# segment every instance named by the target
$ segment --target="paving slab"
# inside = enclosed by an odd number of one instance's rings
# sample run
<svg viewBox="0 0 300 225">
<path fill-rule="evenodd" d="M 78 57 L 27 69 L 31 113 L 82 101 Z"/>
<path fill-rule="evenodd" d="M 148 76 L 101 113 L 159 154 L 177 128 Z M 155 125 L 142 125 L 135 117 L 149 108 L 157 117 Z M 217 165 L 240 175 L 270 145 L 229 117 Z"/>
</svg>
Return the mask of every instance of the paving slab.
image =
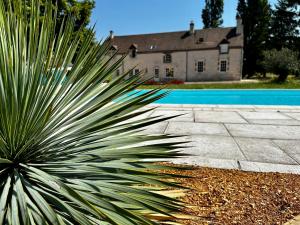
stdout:
<svg viewBox="0 0 300 225">
<path fill-rule="evenodd" d="M 299 113 L 300 111 L 300 109 L 280 109 L 279 112 L 284 113 Z"/>
<path fill-rule="evenodd" d="M 270 140 L 264 139 L 242 138 L 237 138 L 235 139 L 244 155 L 245 155 L 248 161 L 259 162 L 273 163 L 286 164 L 293 164 L 297 165 L 298 163 L 287 154 L 283 151 Z"/>
<path fill-rule="evenodd" d="M 247 123 L 247 121 L 242 118 L 238 113 L 234 112 L 225 112 L 207 111 L 195 111 L 195 120 L 196 122 L 221 123 Z"/>
<path fill-rule="evenodd" d="M 300 121 L 292 119 L 253 119 L 248 119 L 248 121 L 250 124 L 254 124 L 269 125 L 285 125 L 296 126 L 300 126 Z"/>
<path fill-rule="evenodd" d="M 152 144 L 156 144 L 173 143 L 179 143 L 181 144 L 177 144 L 176 146 L 181 147 L 186 147 L 190 146 L 190 143 L 181 143 L 183 142 L 189 142 L 188 137 L 184 136 L 180 137 L 176 136 L 177 137 L 172 137 L 172 135 L 170 135 L 170 138 L 166 139 L 165 139 L 150 141 L 143 142 L 141 145 L 143 146 Z"/>
<path fill-rule="evenodd" d="M 164 111 L 168 111 L 173 110 L 174 112 L 174 108 L 176 111 L 191 111 L 194 109 L 192 108 L 179 107 L 175 109 L 176 108 L 166 107 L 160 107 L 155 110 Z"/>
<path fill-rule="evenodd" d="M 240 169 L 236 160 L 216 159 L 203 157 L 195 156 L 191 156 L 189 157 L 185 157 L 177 159 L 172 159 L 171 162 L 177 164 L 184 164 L 198 166 L 213 168 L 226 169 Z"/>
<path fill-rule="evenodd" d="M 300 140 L 273 140 L 274 143 L 281 148 L 281 149 L 289 154 L 300 154 Z"/>
<path fill-rule="evenodd" d="M 232 137 L 219 136 L 197 135 L 192 135 L 194 136 L 190 136 L 186 139 L 192 142 L 188 145 L 192 146 L 185 149 L 184 148 L 184 152 L 190 154 L 194 156 L 199 156 L 207 158 L 224 159 L 242 160 L 246 160 L 246 159 L 241 151 Z"/>
<path fill-rule="evenodd" d="M 287 115 L 297 120 L 300 120 L 300 113 L 284 113 Z"/>
<path fill-rule="evenodd" d="M 300 109 L 300 106 L 296 106 L 280 105 L 255 105 L 254 107 L 257 109 L 264 109 L 269 110 L 276 109 L 274 110 L 290 109 Z"/>
<path fill-rule="evenodd" d="M 256 109 L 246 108 L 215 108 L 212 110 L 216 111 L 231 112 L 254 112 L 255 110 Z"/>
<path fill-rule="evenodd" d="M 211 111 L 216 110 L 214 108 L 204 107 L 199 108 L 201 107 L 198 108 L 195 108 L 194 106 L 193 110 L 196 111 Z"/>
<path fill-rule="evenodd" d="M 300 154 L 293 154 L 291 155 L 290 155 L 294 160 L 298 162 L 299 165 L 300 163 Z"/>
<path fill-rule="evenodd" d="M 261 108 L 263 109 L 256 109 L 253 111 L 260 112 L 281 112 L 281 109 L 274 108 L 272 109 L 265 109 Z M 288 108 L 287 110 L 289 110 Z"/>
<path fill-rule="evenodd" d="M 185 107 L 200 108 L 214 108 L 219 107 L 217 105 L 205 104 L 184 104 L 181 106 Z"/>
<path fill-rule="evenodd" d="M 149 117 L 150 117 L 150 116 L 153 112 L 154 111 L 150 111 L 148 112 L 147 112 L 143 114 L 132 118 L 126 121 L 126 123 L 129 122 L 131 122 L 139 120 L 145 119 Z"/>
<path fill-rule="evenodd" d="M 183 105 L 181 104 L 159 104 L 153 103 L 148 106 L 161 107 L 165 107 L 178 108 L 183 107 Z"/>
<path fill-rule="evenodd" d="M 288 117 L 280 113 L 276 112 L 239 112 L 240 115 L 244 118 L 248 120 L 283 120 L 290 119 L 290 117 Z"/>
<path fill-rule="evenodd" d="M 213 135 L 230 136 L 227 130 L 223 124 L 211 123 L 204 123 L 184 122 L 169 122 L 169 125 L 165 132 L 166 133 L 172 134 L 187 135 L 196 135 L 200 134 Z"/>
<path fill-rule="evenodd" d="M 149 126 L 145 128 L 145 130 L 141 133 L 146 134 L 163 134 L 167 127 L 168 123 L 169 122 L 160 122 L 160 123 L 152 125 Z"/>
<path fill-rule="evenodd" d="M 225 124 L 225 125 L 231 134 L 236 137 L 243 137 L 258 138 L 279 139 L 293 139 L 297 140 L 300 139 L 300 126 L 286 126 L 264 125 L 242 124 Z"/>
<path fill-rule="evenodd" d="M 225 108 L 238 109 L 255 109 L 255 106 L 251 105 L 231 105 L 227 104 L 229 105 L 217 105 L 216 108 L 227 109 Z"/>
<path fill-rule="evenodd" d="M 156 110 L 150 115 L 153 116 L 165 116 L 163 117 L 178 116 L 179 117 L 168 120 L 171 121 L 178 121 L 189 122 L 193 122 L 194 120 L 194 113 L 193 111 L 189 111 L 171 110 L 162 110 L 158 109 L 160 110 Z"/>
<path fill-rule="evenodd" d="M 300 166 L 298 165 L 287 165 L 279 164 L 265 163 L 255 162 L 243 161 L 239 161 L 240 166 L 242 171 L 261 172 L 272 172 L 285 173 L 300 174 Z"/>
<path fill-rule="evenodd" d="M 191 104 L 187 105 L 181 104 L 176 105 L 166 104 L 162 105 L 156 104 L 144 108 L 158 107 L 153 111 L 151 115 L 145 115 L 146 117 L 159 115 L 166 116 L 172 116 L 180 114 L 186 114 L 172 120 L 151 126 L 143 133 L 153 134 L 185 135 L 184 137 L 180 137 L 169 140 L 155 141 L 155 143 L 161 143 L 173 141 L 184 141 L 190 142 L 179 145 L 186 148 L 182 151 L 192 156 L 190 156 L 178 159 L 174 159 L 170 162 L 208 167 L 228 169 L 241 169 L 245 171 L 268 172 L 293 173 L 300 174 L 300 107 L 286 106 L 241 106 L 227 105 L 223 106 L 215 105 L 197 105 Z"/>
</svg>

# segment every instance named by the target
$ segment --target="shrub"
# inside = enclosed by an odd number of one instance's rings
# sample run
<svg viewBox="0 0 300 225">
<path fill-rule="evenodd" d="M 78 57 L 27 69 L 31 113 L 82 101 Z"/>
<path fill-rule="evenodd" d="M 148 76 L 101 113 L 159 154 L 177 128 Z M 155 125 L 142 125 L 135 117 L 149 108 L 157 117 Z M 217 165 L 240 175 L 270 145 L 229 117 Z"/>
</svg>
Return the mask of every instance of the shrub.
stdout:
<svg viewBox="0 0 300 225">
<path fill-rule="evenodd" d="M 163 144 L 152 144 L 157 140 L 166 139 L 170 137 L 142 135 L 140 129 L 166 119 L 156 117 L 136 121 L 128 120 L 150 111 L 140 108 L 166 95 L 158 90 L 153 90 L 135 95 L 130 95 L 140 81 L 138 75 L 125 80 L 126 74 L 112 79 L 108 84 L 102 85 L 122 63 L 122 59 L 116 62 L 108 56 L 109 44 L 105 43 L 91 46 L 93 35 L 86 35 L 78 50 L 80 37 L 74 31 L 73 18 L 66 19 L 61 30 L 55 27 L 55 14 L 52 10 L 51 0 L 41 8 L 38 0 L 32 0 L 32 5 L 29 13 L 23 8 L 24 0 L 8 1 L 7 9 L 0 0 L 0 91 L 1 95 L 0 122 L 0 224 L 13 225 L 43 224 L 48 225 L 96 225 L 125 225 L 158 224 L 154 215 L 169 216 L 171 212 L 180 208 L 174 199 L 162 195 L 160 191 L 168 188 L 173 184 L 165 180 L 170 177 L 158 171 L 167 167 L 154 164 L 150 162 L 180 155 L 170 140 Z M 63 73 L 71 62 L 75 63 L 67 74 Z M 55 35 L 55 30 L 60 30 L 59 35 Z"/>
<path fill-rule="evenodd" d="M 268 72 L 274 73 L 278 75 L 278 80 L 279 82 L 283 82 L 287 79 L 288 75 L 292 73 L 296 74 L 300 69 L 300 65 L 298 57 L 298 52 L 296 52 L 286 48 L 284 48 L 280 50 L 272 49 L 274 50 L 265 51 L 264 54 L 264 59 L 262 63 L 264 69 Z"/>
<path fill-rule="evenodd" d="M 179 80 L 173 79 L 175 80 L 171 80 L 167 82 L 167 84 L 172 85 L 180 85 L 184 84 L 184 81 L 180 80 Z"/>
<path fill-rule="evenodd" d="M 155 80 L 151 80 L 147 81 L 143 84 L 146 85 L 160 85 L 160 82 L 154 81 Z"/>
</svg>

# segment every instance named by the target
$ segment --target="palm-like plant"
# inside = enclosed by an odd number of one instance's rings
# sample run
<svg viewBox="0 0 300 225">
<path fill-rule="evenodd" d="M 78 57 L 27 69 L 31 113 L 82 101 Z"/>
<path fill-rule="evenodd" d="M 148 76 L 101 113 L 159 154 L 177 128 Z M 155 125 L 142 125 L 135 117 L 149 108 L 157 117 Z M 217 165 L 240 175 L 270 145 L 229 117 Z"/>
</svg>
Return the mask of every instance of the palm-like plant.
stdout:
<svg viewBox="0 0 300 225">
<path fill-rule="evenodd" d="M 152 164 L 150 159 L 160 159 L 180 156 L 173 143 L 151 144 L 156 140 L 170 138 L 166 136 L 147 136 L 138 132 L 145 127 L 163 120 L 163 118 L 140 119 L 135 121 L 127 120 L 147 112 L 149 110 L 136 110 L 164 96 L 156 90 L 137 95 L 130 94 L 137 86 L 140 81 L 138 77 L 125 78 L 126 74 L 112 79 L 108 85 L 102 85 L 115 71 L 121 64 L 123 57 L 115 62 L 113 57 L 108 57 L 109 44 L 100 44 L 91 47 L 92 35 L 86 37 L 78 51 L 79 38 L 73 31 L 72 18 L 66 19 L 62 26 L 59 34 L 55 34 L 55 14 L 50 3 L 41 9 L 38 0 L 32 0 L 30 10 L 23 5 L 25 1 L 15 0 L 5 5 L 0 0 L 0 176 L 0 224 L 26 225 L 63 224 L 67 225 L 76 224 L 90 225 L 95 224 L 116 224 L 121 225 L 144 224 L 157 224 L 154 214 L 168 215 L 180 207 L 176 201 L 156 192 L 168 188 L 171 184 L 164 179 L 171 177 L 157 172 L 162 166 Z M 70 72 L 65 72 L 69 62 L 75 62 Z"/>
</svg>

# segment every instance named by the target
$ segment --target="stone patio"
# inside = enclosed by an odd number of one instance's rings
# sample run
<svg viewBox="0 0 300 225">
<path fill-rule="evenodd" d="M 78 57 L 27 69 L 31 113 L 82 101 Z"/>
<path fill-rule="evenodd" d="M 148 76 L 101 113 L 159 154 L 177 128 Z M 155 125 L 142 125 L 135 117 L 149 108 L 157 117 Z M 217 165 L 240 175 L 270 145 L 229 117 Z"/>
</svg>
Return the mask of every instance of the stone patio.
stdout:
<svg viewBox="0 0 300 225">
<path fill-rule="evenodd" d="M 168 121 L 148 127 L 145 132 L 149 134 L 163 134 L 186 135 L 186 137 L 174 139 L 177 141 L 189 141 L 184 152 L 192 155 L 181 159 L 172 160 L 174 163 L 195 165 L 209 167 L 229 169 L 238 169 L 246 171 L 267 172 L 279 172 L 300 174 L 300 107 L 278 106 L 246 106 L 224 105 L 160 105 L 154 104 L 147 107 L 158 107 L 153 111 L 141 117 L 182 115 Z"/>
</svg>

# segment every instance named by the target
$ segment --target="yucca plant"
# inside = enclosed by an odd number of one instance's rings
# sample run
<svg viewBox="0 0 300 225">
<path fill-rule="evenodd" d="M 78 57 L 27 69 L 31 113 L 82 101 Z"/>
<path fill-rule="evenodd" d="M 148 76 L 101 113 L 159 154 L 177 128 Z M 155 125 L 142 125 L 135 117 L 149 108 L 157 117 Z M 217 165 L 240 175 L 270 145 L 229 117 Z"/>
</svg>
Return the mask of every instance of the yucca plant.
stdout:
<svg viewBox="0 0 300 225">
<path fill-rule="evenodd" d="M 159 90 L 153 90 L 146 93 L 132 94 L 141 81 L 139 77 L 125 78 L 127 74 L 115 78 L 112 76 L 124 58 L 116 60 L 108 54 L 110 47 L 107 41 L 97 45 L 91 45 L 93 35 L 87 36 L 78 50 L 80 40 L 78 34 L 74 33 L 72 16 L 65 20 L 58 34 L 56 33 L 55 14 L 51 3 L 41 6 L 38 0 L 31 0 L 31 8 L 26 8 L 23 0 L 0 1 L 0 216 L 0 224 L 27 225 L 63 224 L 68 225 L 78 224 L 89 225 L 96 224 L 107 225 L 158 224 L 156 215 L 171 216 L 172 212 L 177 210 L 181 207 L 175 200 L 160 193 L 174 184 L 168 179 L 172 176 L 158 172 L 165 166 L 151 163 L 152 161 L 180 156 L 176 147 L 166 136 L 143 135 L 141 131 L 147 126 L 165 120 L 159 117 L 147 119 L 129 120 L 149 111 L 142 107 L 164 96 Z M 67 67 L 72 62 L 74 66 L 67 73 Z M 155 144 L 156 140 L 163 140 L 163 144 Z M 107 84 L 103 84 L 108 78 L 112 81 Z"/>
</svg>

